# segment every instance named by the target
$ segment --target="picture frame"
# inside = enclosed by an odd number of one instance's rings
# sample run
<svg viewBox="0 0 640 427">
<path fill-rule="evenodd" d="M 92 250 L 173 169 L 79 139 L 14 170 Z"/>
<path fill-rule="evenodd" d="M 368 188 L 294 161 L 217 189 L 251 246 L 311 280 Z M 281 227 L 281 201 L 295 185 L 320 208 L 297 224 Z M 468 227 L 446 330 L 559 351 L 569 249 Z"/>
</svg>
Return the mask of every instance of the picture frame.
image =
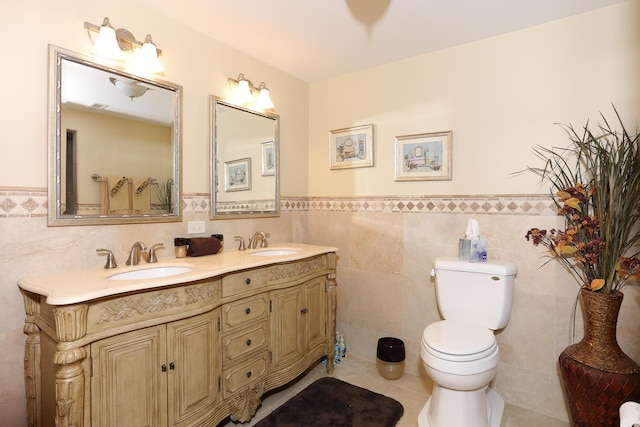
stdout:
<svg viewBox="0 0 640 427">
<path fill-rule="evenodd" d="M 396 136 L 395 141 L 395 181 L 413 181 L 452 180 L 452 131 Z"/>
<path fill-rule="evenodd" d="M 274 141 L 270 141 L 261 143 L 262 161 L 261 176 L 274 176 L 275 174 L 276 164 L 275 145 Z"/>
<path fill-rule="evenodd" d="M 333 130 L 330 131 L 329 157 L 331 170 L 366 167 L 373 167 L 373 161 L 374 139 L 373 124 L 365 125 Z"/>
<path fill-rule="evenodd" d="M 235 160 L 224 162 L 225 192 L 244 191 L 251 190 L 251 158 L 244 158 Z"/>
</svg>

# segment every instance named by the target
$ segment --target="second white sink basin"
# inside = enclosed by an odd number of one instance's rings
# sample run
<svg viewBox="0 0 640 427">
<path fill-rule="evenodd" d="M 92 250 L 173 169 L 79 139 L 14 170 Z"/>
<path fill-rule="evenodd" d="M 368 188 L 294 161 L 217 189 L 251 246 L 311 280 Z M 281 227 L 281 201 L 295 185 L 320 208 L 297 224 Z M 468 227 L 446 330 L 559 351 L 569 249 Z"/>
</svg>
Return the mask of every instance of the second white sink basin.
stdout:
<svg viewBox="0 0 640 427">
<path fill-rule="evenodd" d="M 259 250 L 251 253 L 251 255 L 256 256 L 276 256 L 291 255 L 300 252 L 300 251 L 296 249 L 286 248 L 273 248 L 269 249 Z"/>
<path fill-rule="evenodd" d="M 145 279 L 166 277 L 184 273 L 191 271 L 192 267 L 152 267 L 154 268 L 149 268 L 131 271 L 115 274 L 109 277 L 110 280 L 136 280 Z"/>
</svg>

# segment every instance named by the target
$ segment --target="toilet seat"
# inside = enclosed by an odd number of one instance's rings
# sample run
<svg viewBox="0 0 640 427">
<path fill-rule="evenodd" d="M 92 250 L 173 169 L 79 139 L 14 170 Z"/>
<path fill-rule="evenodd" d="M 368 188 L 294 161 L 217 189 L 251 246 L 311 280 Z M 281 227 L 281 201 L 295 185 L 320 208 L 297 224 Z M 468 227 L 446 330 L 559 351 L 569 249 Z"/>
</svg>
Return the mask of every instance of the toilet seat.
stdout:
<svg viewBox="0 0 640 427">
<path fill-rule="evenodd" d="M 458 362 L 465 362 L 477 360 L 485 358 L 493 354 L 497 351 L 497 343 L 494 335 L 490 329 L 468 322 L 460 320 L 444 320 L 430 324 L 424 331 L 422 340 L 423 348 L 433 356 L 447 361 Z"/>
</svg>

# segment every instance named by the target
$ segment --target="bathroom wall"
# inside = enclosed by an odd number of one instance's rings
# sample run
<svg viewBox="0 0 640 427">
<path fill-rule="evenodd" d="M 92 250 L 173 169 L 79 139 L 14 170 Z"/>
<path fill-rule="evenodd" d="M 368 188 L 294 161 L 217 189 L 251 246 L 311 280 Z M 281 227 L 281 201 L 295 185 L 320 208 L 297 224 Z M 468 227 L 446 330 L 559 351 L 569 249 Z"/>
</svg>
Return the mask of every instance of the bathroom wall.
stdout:
<svg viewBox="0 0 640 427">
<path fill-rule="evenodd" d="M 24 325 L 24 306 L 16 281 L 21 276 L 87 268 L 102 268 L 106 259 L 96 254 L 96 248 L 103 247 L 114 250 L 119 263 L 124 264 L 127 251 L 137 239 L 149 244 L 164 242 L 167 249 L 157 252 L 160 258 L 173 256 L 173 237 L 186 235 L 188 220 L 207 220 L 209 216 L 209 95 L 230 96 L 227 78 L 243 73 L 249 78 L 267 83 L 281 120 L 281 192 L 287 195 L 306 196 L 308 184 L 307 164 L 298 160 L 307 158 L 308 122 L 308 85 L 243 53 L 233 50 L 143 6 L 138 1 L 116 0 L 105 2 L 87 2 L 83 0 L 37 1 L 3 0 L 0 4 L 0 26 L 2 34 L 14 36 L 1 38 L 3 94 L 4 102 L 0 103 L 1 142 L 0 167 L 0 349 L 0 424 L 9 427 L 23 427 L 26 422 L 26 404 L 23 379 Z M 47 147 L 48 43 L 87 55 L 93 46 L 83 25 L 85 21 L 100 25 L 105 16 L 109 16 L 113 25 L 128 29 L 140 40 L 149 32 L 163 53 L 161 60 L 165 68 L 163 79 L 183 86 L 183 159 L 184 221 L 180 223 L 112 226 L 50 227 L 46 226 Z M 306 224 L 303 230 L 293 228 L 298 212 L 287 212 L 279 219 L 216 221 L 207 221 L 206 231 L 224 233 L 229 249 L 234 247 L 233 235 L 249 236 L 254 230 L 270 231 L 274 242 L 306 239 Z"/>
<path fill-rule="evenodd" d="M 628 126 L 635 129 L 640 119 L 640 33 L 637 24 L 640 2 L 632 1 L 555 22 L 311 84 L 310 107 L 309 171 L 310 175 L 309 242 L 338 245 L 338 329 L 346 334 L 348 352 L 374 361 L 377 338 L 387 335 L 402 337 L 407 347 L 406 371 L 425 376 L 418 354 L 423 328 L 439 318 L 430 271 L 434 257 L 457 254 L 457 239 L 463 235 L 469 218 L 479 219 L 482 234 L 488 239 L 489 258 L 515 261 L 518 270 L 511 323 L 497 335 L 502 359 L 493 385 L 509 403 L 539 414 L 539 426 L 568 420 L 557 369 L 557 356 L 572 340 L 573 309 L 578 285 L 554 263 L 544 266 L 543 253 L 523 238 L 530 227 L 551 228 L 561 226 L 547 196 L 527 196 L 548 191 L 533 175 L 512 174 L 530 165 L 539 165 L 530 148 L 539 144 L 546 146 L 566 146 L 568 140 L 562 128 L 554 123 L 570 123 L 579 129 L 589 119 L 596 124 L 600 110 L 612 121 L 614 103 Z M 394 140 L 396 136 L 453 130 L 453 177 L 451 181 L 394 182 Z M 371 123 L 375 125 L 375 167 L 330 171 L 327 159 L 329 130 Z M 640 344 L 637 339 L 639 288 L 627 286 L 618 334 L 622 346 L 636 361 L 640 361 Z M 576 338 L 581 337 L 581 318 L 578 312 Z"/>
<path fill-rule="evenodd" d="M 5 59 L 0 74 L 5 82 L 0 112 L 3 134 L 0 162 L 0 337 L 0 416 L 6 426 L 24 426 L 25 403 L 22 373 L 24 312 L 16 281 L 20 276 L 83 268 L 100 268 L 105 260 L 94 253 L 97 246 L 112 248 L 121 261 L 134 240 L 168 245 L 158 256 L 170 257 L 172 237 L 185 234 L 187 220 L 207 220 L 207 231 L 225 234 L 227 248 L 234 248 L 233 235 L 247 236 L 254 230 L 270 231 L 273 241 L 300 241 L 339 247 L 338 328 L 346 333 L 349 353 L 374 360 L 376 338 L 388 334 L 404 338 L 408 348 L 407 372 L 423 374 L 417 351 L 422 329 L 438 317 L 429 271 L 433 257 L 455 254 L 455 245 L 469 218 L 478 219 L 489 242 L 490 257 L 514 260 L 519 268 L 511 325 L 498 334 L 502 359 L 495 385 L 508 402 L 550 418 L 567 419 L 555 365 L 556 356 L 571 340 L 571 312 L 577 286 L 553 265 L 538 269 L 545 259 L 524 241 L 524 234 L 531 226 L 550 227 L 558 224 L 546 197 L 531 195 L 543 192 L 533 177 L 508 175 L 536 161 L 529 148 L 536 144 L 564 144 L 564 134 L 553 122 L 582 124 L 614 103 L 633 125 L 640 116 L 639 61 L 640 31 L 632 24 L 640 9 L 638 0 L 522 31 L 308 85 L 149 10 L 134 1 L 116 0 L 101 5 L 75 0 L 25 2 L 6 0 L 0 6 L 0 25 L 6 34 L 20 34 L 20 43 L 5 37 L 0 42 Z M 92 48 L 82 22 L 100 23 L 104 16 L 140 37 L 150 32 L 163 53 L 165 79 L 184 86 L 184 219 L 183 223 L 110 226 L 46 227 L 47 143 L 47 43 L 86 54 Z M 209 221 L 208 94 L 228 96 L 227 78 L 241 73 L 268 83 L 281 120 L 281 186 L 283 215 L 277 219 Z M 395 136 L 445 130 L 454 131 L 453 181 L 394 183 L 393 140 Z M 327 158 L 328 130 L 370 123 L 375 124 L 375 168 L 329 171 Z M 640 301 L 636 288 L 629 288 L 620 319 L 619 337 L 624 349 L 639 361 L 637 309 Z"/>
</svg>

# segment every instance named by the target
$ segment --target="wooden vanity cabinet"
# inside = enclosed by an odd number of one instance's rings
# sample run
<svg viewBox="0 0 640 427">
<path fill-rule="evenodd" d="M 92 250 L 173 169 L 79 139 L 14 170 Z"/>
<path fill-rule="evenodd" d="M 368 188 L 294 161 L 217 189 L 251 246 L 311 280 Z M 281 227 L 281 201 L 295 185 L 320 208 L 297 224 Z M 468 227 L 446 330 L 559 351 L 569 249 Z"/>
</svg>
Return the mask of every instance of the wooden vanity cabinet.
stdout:
<svg viewBox="0 0 640 427">
<path fill-rule="evenodd" d="M 326 308 L 326 291 L 327 281 L 325 277 L 319 277 L 294 287 L 278 290 L 271 292 L 271 322 L 270 326 L 271 338 L 271 366 L 273 371 L 289 369 L 302 359 L 309 354 L 313 355 L 318 349 L 322 355 L 327 350 L 321 346 L 327 341 Z"/>
<path fill-rule="evenodd" d="M 48 305 L 43 295 L 22 289 L 26 312 L 25 376 L 28 426 L 80 427 L 85 426 L 181 426 L 215 426 L 227 417 L 239 422 L 249 421 L 254 415 L 265 392 L 284 385 L 318 362 L 322 356 L 328 356 L 327 371 L 333 372 L 333 337 L 335 333 L 335 252 L 329 252 L 289 262 L 278 262 L 255 268 L 240 269 L 203 280 L 129 292 L 67 305 Z"/>
<path fill-rule="evenodd" d="M 90 345 L 92 366 L 91 381 L 91 413 L 92 425 L 117 427 L 158 426 L 190 426 L 207 415 L 207 410 L 220 401 L 218 389 L 218 373 L 216 368 L 219 364 L 217 348 L 218 328 L 218 309 L 198 316 L 161 325 L 138 330 L 97 341 Z"/>
</svg>

